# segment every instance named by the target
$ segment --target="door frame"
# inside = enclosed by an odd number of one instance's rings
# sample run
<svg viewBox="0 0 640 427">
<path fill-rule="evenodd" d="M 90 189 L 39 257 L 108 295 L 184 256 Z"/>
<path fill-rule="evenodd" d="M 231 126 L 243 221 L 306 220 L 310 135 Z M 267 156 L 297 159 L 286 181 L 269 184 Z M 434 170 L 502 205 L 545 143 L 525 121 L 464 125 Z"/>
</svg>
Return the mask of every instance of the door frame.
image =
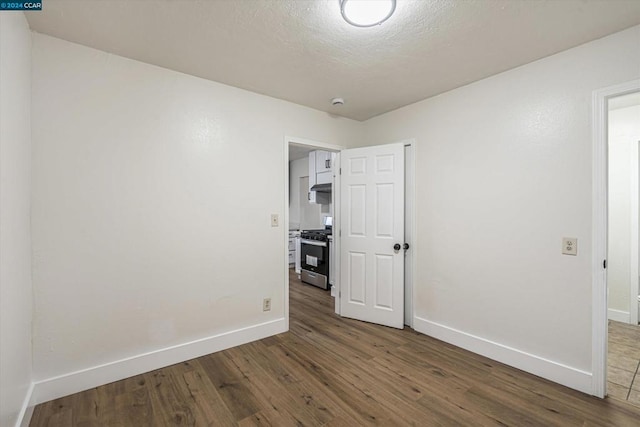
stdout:
<svg viewBox="0 0 640 427">
<path fill-rule="evenodd" d="M 639 314 L 638 309 L 639 304 L 638 297 L 640 294 L 640 229 L 640 206 L 640 202 L 639 198 L 640 194 L 640 141 L 634 141 L 632 151 L 631 166 L 631 225 L 630 229 L 631 233 L 630 264 L 630 304 L 629 311 L 630 323 L 637 326 L 639 322 Z"/>
<path fill-rule="evenodd" d="M 405 304 L 405 312 L 410 309 L 411 329 L 415 322 L 415 296 L 414 279 L 416 275 L 416 264 L 418 245 L 416 222 L 416 181 L 415 177 L 416 167 L 416 149 L 417 145 L 415 139 L 407 139 L 396 142 L 404 144 L 406 153 L 409 146 L 409 159 L 405 163 L 405 237 L 410 245 L 410 248 L 405 259 L 405 292 L 409 291 L 411 303 L 408 308 Z M 342 146 L 289 135 L 284 136 L 284 203 L 283 240 L 283 256 L 284 248 L 288 247 L 289 202 L 289 144 L 312 147 L 337 152 L 336 161 L 336 167 L 340 169 L 341 165 L 340 151 L 347 148 Z M 340 208 L 340 174 L 335 174 L 334 179 L 334 188 L 332 192 L 332 201 L 334 216 L 334 230 L 340 230 L 340 215 L 335 214 Z M 289 268 L 288 257 L 284 257 L 284 299 L 285 329 L 289 331 Z M 340 288 L 339 278 L 340 274 L 340 257 L 336 256 L 334 286 L 339 292 Z M 340 236 L 337 232 L 333 237 L 333 248 L 336 253 L 340 253 Z M 340 316 L 340 292 L 335 293 L 335 312 Z M 407 163 L 411 168 L 406 167 Z"/>
<path fill-rule="evenodd" d="M 607 275 L 603 263 L 607 258 L 608 220 L 608 178 L 608 99 L 640 91 L 640 79 L 623 83 L 596 90 L 592 94 L 592 268 L 592 394 L 601 398 L 606 397 L 607 345 L 608 331 L 607 300 Z"/>
<path fill-rule="evenodd" d="M 409 252 L 405 256 L 405 324 L 413 329 L 415 322 L 415 295 L 414 280 L 416 276 L 416 263 L 418 247 L 417 242 L 416 189 L 416 154 L 417 145 L 415 139 L 399 141 L 405 144 L 405 242 L 410 244 Z"/>
<path fill-rule="evenodd" d="M 285 253 L 284 249 L 288 247 L 289 235 L 289 194 L 290 190 L 289 179 L 289 144 L 304 146 L 311 148 L 325 149 L 329 151 L 337 151 L 338 153 L 346 147 L 342 146 L 294 136 L 284 135 L 284 194 L 284 219 L 282 228 L 283 234 L 283 257 Z M 284 305 L 285 329 L 289 331 L 289 266 L 288 257 L 284 257 Z M 334 239 L 334 249 L 338 248 Z M 335 202 L 333 208 L 335 214 Z M 340 266 L 337 264 L 336 269 Z M 334 197 L 332 191 L 332 198 Z"/>
</svg>

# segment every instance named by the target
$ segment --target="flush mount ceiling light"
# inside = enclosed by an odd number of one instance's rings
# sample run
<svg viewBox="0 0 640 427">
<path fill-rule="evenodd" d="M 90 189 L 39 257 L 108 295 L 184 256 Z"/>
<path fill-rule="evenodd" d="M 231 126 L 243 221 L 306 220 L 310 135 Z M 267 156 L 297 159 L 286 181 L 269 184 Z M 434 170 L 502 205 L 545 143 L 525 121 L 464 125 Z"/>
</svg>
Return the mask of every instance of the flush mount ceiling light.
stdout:
<svg viewBox="0 0 640 427">
<path fill-rule="evenodd" d="M 391 17 L 395 10 L 396 6 L 396 0 L 339 0 L 341 13 L 345 21 L 352 25 L 359 27 L 370 27 L 379 25 Z"/>
</svg>

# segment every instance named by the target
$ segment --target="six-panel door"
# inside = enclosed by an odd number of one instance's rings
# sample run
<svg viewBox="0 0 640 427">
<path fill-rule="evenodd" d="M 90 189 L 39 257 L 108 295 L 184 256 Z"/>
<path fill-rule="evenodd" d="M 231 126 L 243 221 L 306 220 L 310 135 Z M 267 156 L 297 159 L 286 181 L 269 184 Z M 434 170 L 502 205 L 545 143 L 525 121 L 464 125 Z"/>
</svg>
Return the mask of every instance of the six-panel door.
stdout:
<svg viewBox="0 0 640 427">
<path fill-rule="evenodd" d="M 346 150 L 341 152 L 341 288 L 341 315 L 347 317 L 398 328 L 403 328 L 404 312 L 404 249 L 394 250 L 394 244 L 404 245 L 404 147 L 401 143 Z"/>
</svg>

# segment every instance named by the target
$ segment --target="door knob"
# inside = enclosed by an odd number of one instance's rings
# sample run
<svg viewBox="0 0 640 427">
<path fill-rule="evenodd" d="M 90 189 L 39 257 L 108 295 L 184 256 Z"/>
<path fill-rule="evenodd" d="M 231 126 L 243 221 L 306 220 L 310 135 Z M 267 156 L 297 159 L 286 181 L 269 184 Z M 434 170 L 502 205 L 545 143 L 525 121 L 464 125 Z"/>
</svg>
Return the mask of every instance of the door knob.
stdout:
<svg viewBox="0 0 640 427">
<path fill-rule="evenodd" d="M 408 243 L 404 243 L 403 248 L 404 250 L 408 250 L 410 246 L 409 245 Z"/>
<path fill-rule="evenodd" d="M 399 251 L 401 249 L 401 245 L 398 243 L 396 243 L 393 248 L 394 248 L 395 251 Z"/>
</svg>

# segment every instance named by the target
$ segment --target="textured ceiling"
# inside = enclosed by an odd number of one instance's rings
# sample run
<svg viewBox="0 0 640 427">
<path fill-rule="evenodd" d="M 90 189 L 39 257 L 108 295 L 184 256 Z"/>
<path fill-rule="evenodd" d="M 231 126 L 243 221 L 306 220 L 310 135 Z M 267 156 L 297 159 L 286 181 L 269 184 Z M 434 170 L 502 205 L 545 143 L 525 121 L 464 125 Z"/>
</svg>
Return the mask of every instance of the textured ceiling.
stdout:
<svg viewBox="0 0 640 427">
<path fill-rule="evenodd" d="M 201 1 L 178 0 L 82 1 L 46 0 L 42 12 L 27 12 L 27 18 L 33 30 L 123 56 L 264 94 L 358 120 L 363 120 L 632 26 L 640 23 L 640 0 L 625 0 L 398 0 L 396 12 L 383 26 L 356 29 L 341 19 L 338 0 L 233 0 Z M 336 108 L 329 104 L 333 97 L 345 97 L 345 105 Z"/>
</svg>

